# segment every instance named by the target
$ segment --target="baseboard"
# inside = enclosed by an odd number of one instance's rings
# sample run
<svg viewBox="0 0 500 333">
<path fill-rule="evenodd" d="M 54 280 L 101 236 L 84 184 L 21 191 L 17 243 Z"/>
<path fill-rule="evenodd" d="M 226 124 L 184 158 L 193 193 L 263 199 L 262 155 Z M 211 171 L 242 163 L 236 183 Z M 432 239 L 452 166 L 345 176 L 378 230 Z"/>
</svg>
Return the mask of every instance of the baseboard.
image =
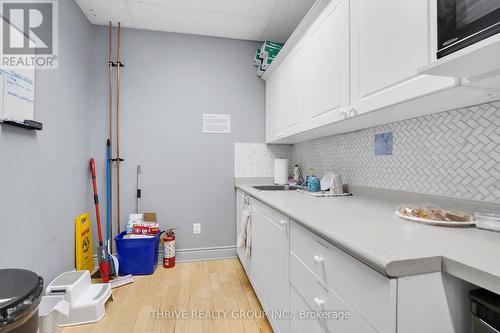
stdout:
<svg viewBox="0 0 500 333">
<path fill-rule="evenodd" d="M 188 249 L 184 249 L 176 250 L 176 262 L 189 262 L 196 261 L 213 260 L 222 259 L 237 258 L 236 246 L 225 246 L 221 247 L 198 248 Z M 159 260 L 162 260 L 162 253 L 159 254 Z"/>
<path fill-rule="evenodd" d="M 221 247 L 197 248 L 176 250 L 176 262 L 189 262 L 209 260 L 228 259 L 237 258 L 236 246 L 223 246 Z M 161 265 L 163 262 L 163 252 L 160 248 L 158 256 L 158 261 Z M 98 266 L 97 255 L 94 255 L 94 264 L 97 269 Z"/>
</svg>

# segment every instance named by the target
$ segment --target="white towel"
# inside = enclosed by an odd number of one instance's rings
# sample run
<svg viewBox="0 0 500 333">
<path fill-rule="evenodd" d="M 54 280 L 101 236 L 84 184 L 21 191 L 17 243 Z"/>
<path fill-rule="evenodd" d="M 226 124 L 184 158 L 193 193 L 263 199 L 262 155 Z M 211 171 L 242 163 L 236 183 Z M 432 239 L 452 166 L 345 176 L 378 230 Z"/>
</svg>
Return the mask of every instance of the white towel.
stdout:
<svg viewBox="0 0 500 333">
<path fill-rule="evenodd" d="M 241 219 L 241 227 L 240 234 L 238 238 L 238 245 L 237 243 L 238 248 L 245 250 L 245 255 L 250 258 L 251 238 L 251 213 L 249 207 L 243 209 Z"/>
<path fill-rule="evenodd" d="M 246 239 L 245 256 L 248 258 L 252 257 L 251 256 L 252 236 L 252 218 L 250 214 L 249 216 L 246 227 Z"/>
</svg>

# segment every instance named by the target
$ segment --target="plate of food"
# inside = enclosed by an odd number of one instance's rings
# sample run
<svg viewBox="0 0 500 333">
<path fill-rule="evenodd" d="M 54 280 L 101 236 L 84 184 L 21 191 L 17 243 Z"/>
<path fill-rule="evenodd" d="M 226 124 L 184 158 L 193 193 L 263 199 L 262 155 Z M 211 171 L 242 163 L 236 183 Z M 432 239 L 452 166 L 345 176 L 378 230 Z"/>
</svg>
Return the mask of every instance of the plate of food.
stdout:
<svg viewBox="0 0 500 333">
<path fill-rule="evenodd" d="M 475 226 L 476 224 L 473 216 L 469 214 L 457 211 L 445 210 L 438 207 L 432 206 L 400 205 L 394 214 L 400 218 L 416 222 L 430 225 L 452 227 L 468 227 Z"/>
</svg>

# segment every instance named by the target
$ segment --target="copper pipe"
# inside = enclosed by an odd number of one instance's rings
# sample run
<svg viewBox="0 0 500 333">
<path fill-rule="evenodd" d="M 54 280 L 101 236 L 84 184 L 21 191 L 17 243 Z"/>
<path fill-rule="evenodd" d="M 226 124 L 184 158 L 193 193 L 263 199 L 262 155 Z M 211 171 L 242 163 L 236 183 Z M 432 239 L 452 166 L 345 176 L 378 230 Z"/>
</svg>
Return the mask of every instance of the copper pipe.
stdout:
<svg viewBox="0 0 500 333">
<path fill-rule="evenodd" d="M 113 150 L 112 141 L 112 112 L 113 114 L 112 105 L 113 93 L 112 89 L 113 79 L 112 73 L 113 71 L 112 48 L 112 24 L 110 20 L 108 28 L 109 41 L 108 54 L 108 118 L 109 116 L 108 123 L 109 127 L 108 138 L 110 143 L 111 155 Z M 110 207 L 108 208 L 110 213 L 110 234 L 111 240 L 109 245 L 111 253 L 113 249 L 113 240 L 112 242 L 113 234 L 113 228 L 112 217 L 113 213 L 112 206 L 112 178 L 112 166 L 111 161 L 107 161 L 107 163 L 110 163 L 110 181 L 109 196 L 110 198 L 109 203 Z"/>
<path fill-rule="evenodd" d="M 119 135 L 120 134 L 119 125 L 120 99 L 120 70 L 121 66 L 120 55 L 120 46 L 121 28 L 121 24 L 122 23 L 118 22 L 117 39 L 117 49 L 116 51 L 117 55 L 116 68 L 117 66 L 116 77 L 116 85 L 117 83 L 116 91 L 116 145 L 117 177 L 117 191 L 116 195 L 117 201 L 117 223 L 118 233 L 122 232 L 121 231 L 120 224 L 120 161 L 121 163 Z"/>
</svg>

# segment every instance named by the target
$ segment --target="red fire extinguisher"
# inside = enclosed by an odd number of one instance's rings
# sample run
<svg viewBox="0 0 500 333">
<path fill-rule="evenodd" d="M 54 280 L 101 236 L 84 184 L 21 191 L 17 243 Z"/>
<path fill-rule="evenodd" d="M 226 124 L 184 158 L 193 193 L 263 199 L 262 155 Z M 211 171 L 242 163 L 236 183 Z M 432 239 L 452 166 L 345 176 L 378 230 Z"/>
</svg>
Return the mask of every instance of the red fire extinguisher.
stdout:
<svg viewBox="0 0 500 333">
<path fill-rule="evenodd" d="M 163 237 L 162 239 L 163 245 L 163 264 L 164 268 L 173 268 L 175 265 L 175 234 L 173 229 L 169 229 Z"/>
</svg>

